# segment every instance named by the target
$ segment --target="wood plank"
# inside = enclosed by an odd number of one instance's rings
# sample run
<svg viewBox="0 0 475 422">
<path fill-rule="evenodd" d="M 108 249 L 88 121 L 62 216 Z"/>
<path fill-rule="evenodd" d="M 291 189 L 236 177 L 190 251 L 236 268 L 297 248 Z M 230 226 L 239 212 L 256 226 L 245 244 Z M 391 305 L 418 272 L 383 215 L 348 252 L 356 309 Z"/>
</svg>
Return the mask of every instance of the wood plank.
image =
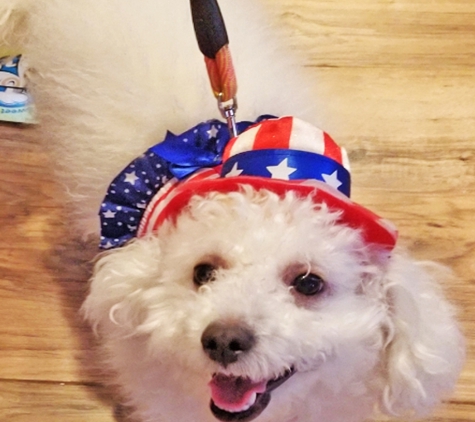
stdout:
<svg viewBox="0 0 475 422">
<path fill-rule="evenodd" d="M 449 1 L 439 0 L 432 1 L 420 0 L 361 0 L 357 2 L 333 0 L 324 1 L 286 0 L 282 2 L 284 10 L 281 16 L 282 25 L 292 27 L 293 47 L 307 57 L 310 64 L 318 66 L 331 67 L 409 68 L 439 68 L 468 67 L 473 64 L 473 53 L 475 46 L 474 32 L 475 10 L 472 0 Z"/>
<path fill-rule="evenodd" d="M 11 422 L 82 422 L 86 420 L 90 422 L 119 422 L 114 416 L 114 405 L 102 388 L 94 385 L 80 385 L 61 383 L 44 383 L 1 381 L 0 386 L 0 420 Z"/>
<path fill-rule="evenodd" d="M 0 217 L 4 235 L 0 241 L 0 318 L 3 322 L 0 327 L 0 378 L 66 382 L 77 381 L 91 381 L 93 377 L 83 368 L 93 341 L 88 327 L 82 322 L 78 311 L 86 292 L 89 267 L 86 263 L 93 255 L 81 252 L 81 243 L 76 242 L 74 248 L 65 248 L 66 236 L 60 201 L 61 196 L 59 187 L 54 180 L 47 158 L 36 135 L 35 129 L 24 126 L 2 125 L 0 131 L 1 168 L 0 177 Z"/>
</svg>

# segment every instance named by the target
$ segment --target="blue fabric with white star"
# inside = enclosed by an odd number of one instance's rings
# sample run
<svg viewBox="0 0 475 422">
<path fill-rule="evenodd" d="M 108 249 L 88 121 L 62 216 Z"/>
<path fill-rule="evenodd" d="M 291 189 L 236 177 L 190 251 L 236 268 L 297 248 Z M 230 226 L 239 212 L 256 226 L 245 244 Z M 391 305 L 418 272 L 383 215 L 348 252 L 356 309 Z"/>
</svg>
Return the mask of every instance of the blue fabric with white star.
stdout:
<svg viewBox="0 0 475 422">
<path fill-rule="evenodd" d="M 226 124 L 218 120 L 208 120 L 179 135 L 167 132 L 165 140 L 147 150 L 144 154 L 133 161 L 112 181 L 100 209 L 101 235 L 100 248 L 109 249 L 121 246 L 136 236 L 137 230 L 148 203 L 159 190 L 171 179 L 175 177 L 180 180 L 188 176 L 198 169 L 220 165 L 225 146 L 231 138 Z M 239 134 L 251 125 L 273 117 L 269 115 L 262 115 L 254 122 L 246 121 L 237 123 L 237 127 Z"/>
<path fill-rule="evenodd" d="M 263 149 L 244 152 L 235 155 L 229 158 L 224 164 L 221 171 L 221 177 L 242 176 L 249 176 L 269 178 L 274 178 L 286 180 L 306 180 L 310 179 L 323 181 L 332 186 L 350 198 L 351 182 L 351 177 L 349 172 L 340 164 L 334 160 L 323 155 L 304 151 L 285 149 L 280 150 L 272 149 Z"/>
</svg>

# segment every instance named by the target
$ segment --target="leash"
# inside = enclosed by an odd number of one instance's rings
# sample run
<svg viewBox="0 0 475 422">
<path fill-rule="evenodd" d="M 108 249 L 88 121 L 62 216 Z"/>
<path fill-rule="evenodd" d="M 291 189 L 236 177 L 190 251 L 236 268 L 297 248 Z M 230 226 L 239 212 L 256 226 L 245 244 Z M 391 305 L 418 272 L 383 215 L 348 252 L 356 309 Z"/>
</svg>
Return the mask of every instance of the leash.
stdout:
<svg viewBox="0 0 475 422">
<path fill-rule="evenodd" d="M 219 7 L 216 0 L 190 0 L 194 28 L 199 48 L 204 56 L 206 67 L 214 95 L 218 102 L 218 107 L 222 116 L 226 119 L 228 127 L 233 137 L 238 135 L 236 123 L 236 111 L 238 107 L 236 95 L 237 91 L 237 82 L 233 64 L 229 48 L 229 41 L 224 21 Z"/>
</svg>

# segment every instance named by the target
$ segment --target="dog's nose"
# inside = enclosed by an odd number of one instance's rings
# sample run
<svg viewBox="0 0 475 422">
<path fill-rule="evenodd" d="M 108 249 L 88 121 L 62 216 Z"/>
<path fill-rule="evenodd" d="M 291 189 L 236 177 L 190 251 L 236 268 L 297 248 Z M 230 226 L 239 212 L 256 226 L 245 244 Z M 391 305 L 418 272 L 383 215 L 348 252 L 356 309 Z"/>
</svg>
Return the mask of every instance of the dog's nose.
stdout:
<svg viewBox="0 0 475 422">
<path fill-rule="evenodd" d="M 204 350 L 210 358 L 226 367 L 230 364 L 236 362 L 243 353 L 247 352 L 255 345 L 256 341 L 255 336 L 252 330 L 244 324 L 225 322 L 212 322 L 204 331 L 201 338 L 201 342 Z"/>
</svg>

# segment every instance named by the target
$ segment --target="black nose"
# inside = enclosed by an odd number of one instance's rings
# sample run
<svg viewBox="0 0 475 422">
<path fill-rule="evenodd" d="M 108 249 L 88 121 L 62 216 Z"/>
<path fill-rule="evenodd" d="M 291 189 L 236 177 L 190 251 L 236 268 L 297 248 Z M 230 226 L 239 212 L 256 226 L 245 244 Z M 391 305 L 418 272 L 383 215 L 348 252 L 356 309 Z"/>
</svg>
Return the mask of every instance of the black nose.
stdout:
<svg viewBox="0 0 475 422">
<path fill-rule="evenodd" d="M 230 364 L 236 362 L 242 354 L 247 352 L 256 344 L 255 336 L 252 330 L 244 324 L 233 322 L 212 322 L 205 330 L 202 335 L 201 342 L 204 350 L 210 358 L 226 367 Z"/>
</svg>

